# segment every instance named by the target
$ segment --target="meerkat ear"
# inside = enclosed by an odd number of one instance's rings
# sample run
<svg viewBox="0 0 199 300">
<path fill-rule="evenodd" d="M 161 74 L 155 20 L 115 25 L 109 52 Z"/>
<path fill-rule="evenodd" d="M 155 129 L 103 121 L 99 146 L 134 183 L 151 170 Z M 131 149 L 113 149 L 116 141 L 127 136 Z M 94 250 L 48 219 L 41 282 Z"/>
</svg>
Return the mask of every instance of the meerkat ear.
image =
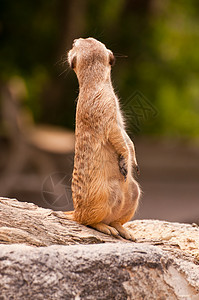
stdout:
<svg viewBox="0 0 199 300">
<path fill-rule="evenodd" d="M 73 70 L 76 66 L 76 60 L 77 62 L 76 56 L 74 56 L 71 61 L 70 64 L 70 66 Z"/>
<path fill-rule="evenodd" d="M 109 63 L 112 67 L 115 63 L 115 58 L 112 52 L 110 50 L 109 59 Z"/>
</svg>

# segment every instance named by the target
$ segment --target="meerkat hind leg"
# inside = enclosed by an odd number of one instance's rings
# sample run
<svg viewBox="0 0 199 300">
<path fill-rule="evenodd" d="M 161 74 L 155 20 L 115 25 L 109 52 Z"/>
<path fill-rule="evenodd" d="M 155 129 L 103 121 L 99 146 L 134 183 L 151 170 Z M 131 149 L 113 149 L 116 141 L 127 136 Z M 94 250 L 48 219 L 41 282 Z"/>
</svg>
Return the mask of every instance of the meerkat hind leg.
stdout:
<svg viewBox="0 0 199 300">
<path fill-rule="evenodd" d="M 89 226 L 101 232 L 109 235 L 114 235 L 112 236 L 118 237 L 119 233 L 116 228 L 110 226 L 104 223 L 100 222 L 99 223 L 91 224 Z"/>
<path fill-rule="evenodd" d="M 130 240 L 135 241 L 135 238 L 134 238 L 132 233 L 123 227 L 120 222 L 114 221 L 116 222 L 112 222 L 110 225 L 116 229 L 123 238 Z"/>
</svg>

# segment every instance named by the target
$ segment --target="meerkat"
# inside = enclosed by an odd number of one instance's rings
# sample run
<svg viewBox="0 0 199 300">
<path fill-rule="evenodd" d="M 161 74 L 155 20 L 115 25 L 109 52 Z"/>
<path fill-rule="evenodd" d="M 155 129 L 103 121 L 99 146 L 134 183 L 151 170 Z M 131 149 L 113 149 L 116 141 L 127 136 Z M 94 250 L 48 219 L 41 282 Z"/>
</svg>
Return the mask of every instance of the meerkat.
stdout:
<svg viewBox="0 0 199 300">
<path fill-rule="evenodd" d="M 132 233 L 128 231 L 122 225 L 132 218 L 136 210 L 140 196 L 140 188 L 133 176 L 133 167 L 138 171 L 134 145 L 126 132 L 123 117 L 120 108 L 119 101 L 112 86 L 111 77 L 111 67 L 114 62 L 114 55 L 104 44 L 93 38 L 79 38 L 73 42 L 72 48 L 68 54 L 68 61 L 70 66 L 75 72 L 77 76 L 79 84 L 79 93 L 76 111 L 75 146 L 74 168 L 72 179 L 72 194 L 74 206 L 74 212 L 65 212 L 71 218 L 80 223 L 91 227 L 106 234 L 117 236 L 119 235 L 127 239 L 133 239 Z"/>
</svg>

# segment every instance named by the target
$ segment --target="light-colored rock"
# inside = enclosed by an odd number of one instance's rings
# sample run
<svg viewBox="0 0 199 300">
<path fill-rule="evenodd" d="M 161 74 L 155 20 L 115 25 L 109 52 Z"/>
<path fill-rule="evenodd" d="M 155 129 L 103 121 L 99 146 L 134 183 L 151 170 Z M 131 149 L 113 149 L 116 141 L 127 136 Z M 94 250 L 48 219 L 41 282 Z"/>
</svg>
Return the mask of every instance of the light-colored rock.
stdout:
<svg viewBox="0 0 199 300">
<path fill-rule="evenodd" d="M 52 246 L 38 248 L 22 245 L 2 245 L 0 255 L 0 281 L 1 299 L 101 299 L 163 299 L 167 300 L 178 299 L 199 299 L 199 267 L 192 262 L 184 262 L 184 260 L 172 258 L 170 254 L 154 246 L 132 243 L 128 243 L 124 244 L 120 242 L 116 244 L 111 243 L 94 245 Z"/>
<path fill-rule="evenodd" d="M 17 200 L 0 198 L 0 300 L 9 299 L 107 299 L 128 299 L 143 300 L 163 299 L 199 300 L 199 261 L 198 256 L 199 250 L 198 246 L 199 230 L 196 225 L 192 226 L 187 224 L 170 223 L 161 221 L 151 220 L 129 222 L 126 226 L 134 232 L 136 242 L 129 242 L 121 238 L 116 239 L 66 219 L 65 215 L 61 212 L 56 212 L 38 207 L 32 204 L 18 202 Z"/>
</svg>

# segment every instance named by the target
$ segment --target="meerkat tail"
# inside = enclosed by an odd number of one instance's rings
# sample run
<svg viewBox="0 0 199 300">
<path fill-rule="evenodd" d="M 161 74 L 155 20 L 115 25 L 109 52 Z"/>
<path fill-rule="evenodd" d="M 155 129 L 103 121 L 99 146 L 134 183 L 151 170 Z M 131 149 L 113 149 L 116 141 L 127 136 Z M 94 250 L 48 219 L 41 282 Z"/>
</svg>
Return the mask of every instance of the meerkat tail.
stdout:
<svg viewBox="0 0 199 300">
<path fill-rule="evenodd" d="M 74 220 L 74 211 L 67 211 L 65 212 L 64 212 L 69 220 Z"/>
</svg>

